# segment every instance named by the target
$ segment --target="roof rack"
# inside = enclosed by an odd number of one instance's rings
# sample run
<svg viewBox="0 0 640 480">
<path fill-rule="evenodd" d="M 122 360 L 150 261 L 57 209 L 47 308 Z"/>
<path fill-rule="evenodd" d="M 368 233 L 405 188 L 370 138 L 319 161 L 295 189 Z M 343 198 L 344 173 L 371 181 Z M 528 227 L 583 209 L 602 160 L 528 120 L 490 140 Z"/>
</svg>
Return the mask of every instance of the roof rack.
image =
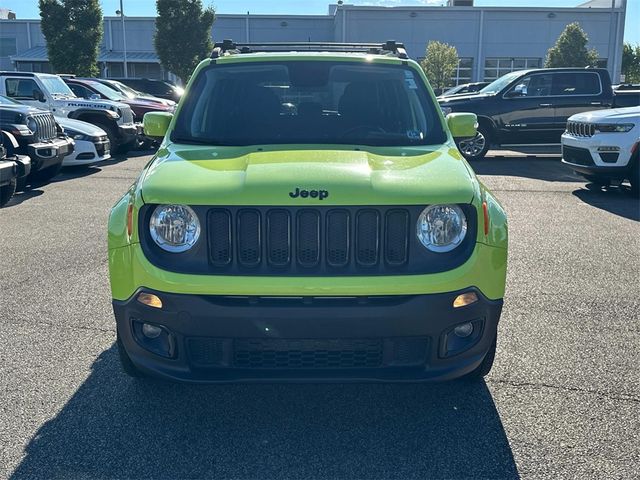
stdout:
<svg viewBox="0 0 640 480">
<path fill-rule="evenodd" d="M 261 52 L 280 52 L 295 51 L 361 53 L 377 55 L 395 56 L 402 59 L 408 58 L 404 44 L 391 40 L 381 44 L 377 43 L 343 43 L 321 42 L 274 42 L 252 43 L 236 43 L 231 40 L 227 39 L 220 42 L 215 43 L 214 48 L 211 54 L 211 58 L 218 58 L 224 55 L 243 54 Z"/>
</svg>

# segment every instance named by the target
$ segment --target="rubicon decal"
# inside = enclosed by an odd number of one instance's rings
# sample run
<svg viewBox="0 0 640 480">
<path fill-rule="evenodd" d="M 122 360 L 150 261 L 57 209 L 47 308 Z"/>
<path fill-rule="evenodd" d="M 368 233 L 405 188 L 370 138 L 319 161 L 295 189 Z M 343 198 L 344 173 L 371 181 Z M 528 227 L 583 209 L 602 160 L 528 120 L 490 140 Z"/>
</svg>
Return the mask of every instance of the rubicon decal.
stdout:
<svg viewBox="0 0 640 480">
<path fill-rule="evenodd" d="M 307 190 L 296 187 L 294 191 L 288 193 L 291 198 L 299 198 L 297 197 L 306 198 L 310 197 L 313 198 L 318 198 L 319 200 L 323 200 L 329 196 L 329 192 L 326 190 Z"/>
</svg>

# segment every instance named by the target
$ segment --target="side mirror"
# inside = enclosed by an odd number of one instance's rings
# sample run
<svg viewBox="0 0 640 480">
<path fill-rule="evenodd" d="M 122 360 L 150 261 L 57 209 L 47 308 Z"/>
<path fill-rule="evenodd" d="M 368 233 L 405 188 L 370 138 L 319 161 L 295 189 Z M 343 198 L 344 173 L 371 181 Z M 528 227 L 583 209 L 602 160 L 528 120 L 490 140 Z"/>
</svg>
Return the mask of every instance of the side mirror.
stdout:
<svg viewBox="0 0 640 480">
<path fill-rule="evenodd" d="M 526 96 L 527 94 L 527 86 L 523 84 L 518 84 L 520 85 L 517 85 L 504 96 L 507 98 L 512 98 Z"/>
<path fill-rule="evenodd" d="M 457 140 L 473 138 L 477 135 L 477 131 L 478 123 L 476 114 L 472 113 L 451 113 L 446 116 L 447 125 L 453 137 Z"/>
<path fill-rule="evenodd" d="M 144 134 L 149 137 L 156 138 L 163 138 L 167 131 L 173 117 L 173 113 L 163 112 L 146 112 L 143 118 L 143 124 Z"/>
<path fill-rule="evenodd" d="M 34 89 L 33 92 L 33 97 L 34 99 L 44 103 L 45 101 L 46 103 L 46 99 L 44 95 L 40 90 L 36 89 Z"/>
</svg>

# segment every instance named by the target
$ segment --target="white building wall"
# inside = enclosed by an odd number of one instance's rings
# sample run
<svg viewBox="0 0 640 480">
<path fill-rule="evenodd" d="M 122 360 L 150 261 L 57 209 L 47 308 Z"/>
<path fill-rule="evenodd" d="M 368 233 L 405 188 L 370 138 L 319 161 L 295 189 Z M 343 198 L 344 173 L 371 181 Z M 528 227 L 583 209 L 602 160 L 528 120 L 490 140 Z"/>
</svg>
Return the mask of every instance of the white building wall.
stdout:
<svg viewBox="0 0 640 480">
<path fill-rule="evenodd" d="M 329 15 L 297 16 L 255 15 L 218 15 L 212 31 L 212 37 L 216 42 L 228 38 L 240 42 L 296 41 L 379 42 L 394 40 L 404 42 L 411 58 L 423 57 L 428 41 L 436 40 L 455 45 L 460 57 L 473 58 L 473 80 L 483 80 L 485 62 L 487 58 L 538 58 L 542 63 L 547 52 L 567 24 L 578 21 L 589 37 L 589 47 L 598 50 L 600 58 L 606 59 L 612 77 L 617 80 L 620 69 L 626 2 L 618 2 L 618 8 L 536 8 L 470 7 L 403 7 L 387 8 L 377 7 L 333 6 Z M 39 20 L 0 20 L 0 37 L 15 37 L 18 54 L 38 45 L 45 45 L 39 26 Z M 126 31 L 128 51 L 153 52 L 154 18 L 126 17 Z M 103 48 L 120 53 L 123 49 L 120 17 L 105 17 Z M 13 69 L 9 57 L 0 57 L 0 69 Z"/>
</svg>

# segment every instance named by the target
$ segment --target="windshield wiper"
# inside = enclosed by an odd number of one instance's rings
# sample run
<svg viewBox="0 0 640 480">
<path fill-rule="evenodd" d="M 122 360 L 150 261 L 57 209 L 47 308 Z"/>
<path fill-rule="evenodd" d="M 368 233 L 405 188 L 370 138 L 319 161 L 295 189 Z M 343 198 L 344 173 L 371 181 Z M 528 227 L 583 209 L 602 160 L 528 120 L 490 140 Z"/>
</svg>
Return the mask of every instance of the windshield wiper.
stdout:
<svg viewBox="0 0 640 480">
<path fill-rule="evenodd" d="M 187 138 L 175 137 L 170 139 L 176 143 L 180 143 L 193 144 L 202 145 L 219 146 L 219 143 L 213 140 L 209 139 L 203 139 L 191 137 Z"/>
</svg>

